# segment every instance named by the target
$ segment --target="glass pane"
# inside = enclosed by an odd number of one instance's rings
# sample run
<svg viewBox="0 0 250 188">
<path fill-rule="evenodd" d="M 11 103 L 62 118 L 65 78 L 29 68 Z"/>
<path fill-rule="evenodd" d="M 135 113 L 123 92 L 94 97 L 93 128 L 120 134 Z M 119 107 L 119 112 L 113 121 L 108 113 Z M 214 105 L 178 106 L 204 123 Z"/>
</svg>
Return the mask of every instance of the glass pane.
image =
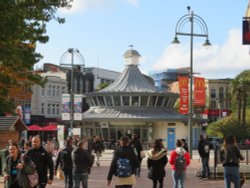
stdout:
<svg viewBox="0 0 250 188">
<path fill-rule="evenodd" d="M 129 106 L 129 96 L 123 96 L 123 106 Z"/>
<path fill-rule="evenodd" d="M 132 96 L 132 106 L 138 106 L 139 104 L 139 96 Z"/>
<path fill-rule="evenodd" d="M 111 96 L 106 96 L 107 107 L 108 106 L 113 106 Z"/>
<path fill-rule="evenodd" d="M 162 105 L 163 97 L 164 96 L 160 96 L 158 97 L 157 106 L 161 106 Z"/>
<path fill-rule="evenodd" d="M 149 106 L 154 106 L 156 98 L 156 96 L 151 96 L 150 99 Z"/>
<path fill-rule="evenodd" d="M 103 96 L 98 96 L 99 102 L 101 106 L 105 106 Z"/>
<path fill-rule="evenodd" d="M 93 98 L 95 105 L 95 106 L 99 106 L 98 102 L 97 101 L 97 97 L 95 95 Z"/>
<path fill-rule="evenodd" d="M 167 107 L 169 101 L 169 97 L 166 97 L 164 104 L 164 107 Z"/>
<path fill-rule="evenodd" d="M 121 103 L 120 96 L 113 96 L 114 101 L 114 105 L 117 106 L 121 106 Z"/>
<path fill-rule="evenodd" d="M 147 106 L 148 96 L 141 96 L 141 106 Z"/>
</svg>

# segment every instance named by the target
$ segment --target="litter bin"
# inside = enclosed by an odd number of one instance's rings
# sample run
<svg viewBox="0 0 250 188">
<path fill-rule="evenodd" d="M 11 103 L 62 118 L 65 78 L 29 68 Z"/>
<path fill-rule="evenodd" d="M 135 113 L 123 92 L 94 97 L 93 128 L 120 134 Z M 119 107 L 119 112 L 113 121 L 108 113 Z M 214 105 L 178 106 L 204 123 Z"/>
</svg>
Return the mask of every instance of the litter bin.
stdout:
<svg viewBox="0 0 250 188">
<path fill-rule="evenodd" d="M 8 150 L 6 149 L 1 149 L 0 152 L 0 175 L 2 175 L 3 171 L 3 169 L 6 158 Z"/>
</svg>

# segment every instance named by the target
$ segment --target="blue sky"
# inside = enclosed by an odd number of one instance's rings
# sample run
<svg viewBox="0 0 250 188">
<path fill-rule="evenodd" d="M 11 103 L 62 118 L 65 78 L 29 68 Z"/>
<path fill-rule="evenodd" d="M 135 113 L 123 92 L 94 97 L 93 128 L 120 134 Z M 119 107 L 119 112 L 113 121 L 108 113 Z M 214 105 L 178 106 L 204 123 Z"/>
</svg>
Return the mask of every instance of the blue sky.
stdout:
<svg viewBox="0 0 250 188">
<path fill-rule="evenodd" d="M 217 1 L 205 0 L 97 0 L 74 0 L 71 11 L 63 10 L 58 10 L 59 15 L 66 18 L 66 24 L 59 24 L 53 21 L 48 24 L 47 33 L 50 38 L 49 42 L 45 44 L 38 44 L 37 49 L 44 57 L 35 67 L 41 66 L 44 63 L 50 63 L 59 64 L 61 56 L 69 48 L 75 48 L 79 49 L 85 60 L 85 66 L 90 67 L 97 67 L 122 72 L 124 68 L 124 63 L 123 55 L 125 51 L 129 49 L 129 45 L 134 45 L 134 47 L 141 55 L 140 68 L 143 73 L 147 73 L 153 70 L 157 71 L 165 68 L 172 68 L 189 67 L 190 63 L 190 38 L 186 36 L 178 36 L 182 44 L 177 47 L 171 45 L 175 32 L 176 23 L 183 15 L 187 14 L 187 6 L 190 6 L 194 13 L 203 18 L 208 27 L 210 41 L 213 46 L 209 49 L 205 49 L 202 45 L 205 39 L 201 37 L 194 37 L 194 59 L 193 63 L 195 72 L 208 79 L 219 78 L 233 78 L 243 70 L 250 69 L 250 63 L 249 46 L 242 46 L 242 19 L 245 15 L 248 3 L 248 0 L 221 0 Z"/>
</svg>

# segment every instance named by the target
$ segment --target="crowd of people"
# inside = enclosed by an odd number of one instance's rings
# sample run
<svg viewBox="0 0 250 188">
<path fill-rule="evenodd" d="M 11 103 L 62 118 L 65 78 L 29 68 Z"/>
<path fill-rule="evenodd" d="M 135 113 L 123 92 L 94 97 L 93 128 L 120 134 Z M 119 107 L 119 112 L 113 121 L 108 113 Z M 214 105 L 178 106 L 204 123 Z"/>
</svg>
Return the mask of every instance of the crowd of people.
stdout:
<svg viewBox="0 0 250 188">
<path fill-rule="evenodd" d="M 65 145 L 55 152 L 55 144 L 49 139 L 43 145 L 41 139 L 38 135 L 31 138 L 31 143 L 28 141 L 23 143 L 21 149 L 19 144 L 9 141 L 8 146 L 9 155 L 6 159 L 6 163 L 4 171 L 5 188 L 31 188 L 30 175 L 37 173 L 38 177 L 38 181 L 34 187 L 37 188 L 45 188 L 47 184 L 52 184 L 54 176 L 60 170 L 62 171 L 66 188 L 88 188 L 88 180 L 91 169 L 95 161 L 97 166 L 100 166 L 100 158 L 105 149 L 102 139 L 98 136 L 88 139 L 85 137 L 77 140 L 69 136 L 65 141 Z M 126 136 L 122 136 L 119 141 L 119 146 L 115 149 L 107 176 L 107 186 L 110 186 L 112 181 L 116 188 L 132 188 L 136 181 L 136 177 L 141 177 L 141 161 L 146 156 L 148 173 L 147 176 L 152 182 L 152 188 L 163 188 L 164 184 L 164 178 L 166 174 L 166 166 L 169 162 L 171 166 L 173 184 L 173 188 L 183 188 L 186 175 L 187 168 L 191 163 L 188 146 L 184 139 L 178 139 L 176 142 L 176 148 L 170 152 L 168 159 L 167 149 L 164 145 L 162 139 L 156 139 L 153 144 L 151 150 L 144 151 L 140 141 L 136 134 L 131 139 Z M 244 160 L 238 148 L 235 137 L 231 136 L 227 136 L 224 140 L 220 154 L 224 169 L 225 188 L 230 188 L 231 181 L 236 188 L 240 188 L 239 160 Z M 202 163 L 202 171 L 199 178 L 209 178 L 210 174 L 209 160 L 210 152 L 212 145 L 202 134 L 198 146 L 198 150 Z"/>
</svg>

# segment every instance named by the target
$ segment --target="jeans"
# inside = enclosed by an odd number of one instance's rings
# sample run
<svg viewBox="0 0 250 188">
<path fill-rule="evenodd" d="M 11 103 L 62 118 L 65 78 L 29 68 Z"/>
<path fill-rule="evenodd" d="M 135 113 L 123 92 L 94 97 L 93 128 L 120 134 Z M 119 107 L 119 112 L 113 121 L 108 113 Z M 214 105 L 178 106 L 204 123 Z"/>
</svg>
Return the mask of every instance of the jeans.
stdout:
<svg viewBox="0 0 250 188">
<path fill-rule="evenodd" d="M 202 177 L 209 177 L 210 175 L 209 160 L 209 158 L 207 157 L 203 157 L 202 160 Z"/>
<path fill-rule="evenodd" d="M 117 185 L 114 187 L 119 188 L 132 188 L 132 185 Z"/>
<path fill-rule="evenodd" d="M 72 170 L 68 171 L 63 171 L 64 177 L 65 188 L 73 188 L 73 177 Z"/>
<path fill-rule="evenodd" d="M 229 167 L 225 166 L 224 169 L 224 176 L 225 188 L 231 188 L 231 182 L 233 182 L 234 186 L 234 188 L 240 188 L 240 176 L 239 167 L 237 166 L 231 166 Z"/>
<path fill-rule="evenodd" d="M 186 172 L 184 171 L 177 171 L 173 170 L 172 172 L 173 184 L 173 188 L 183 188 L 184 186 L 184 181 L 186 174 Z"/>
<path fill-rule="evenodd" d="M 83 172 L 85 173 L 81 173 L 77 174 L 79 173 L 76 174 L 75 172 L 74 177 L 74 188 L 80 188 L 80 182 L 82 182 L 82 187 L 84 188 L 88 188 L 88 172 Z"/>
<path fill-rule="evenodd" d="M 159 180 L 154 180 L 153 181 L 153 188 L 157 188 L 157 182 L 159 181 L 159 188 L 163 188 L 163 178 Z"/>
</svg>

